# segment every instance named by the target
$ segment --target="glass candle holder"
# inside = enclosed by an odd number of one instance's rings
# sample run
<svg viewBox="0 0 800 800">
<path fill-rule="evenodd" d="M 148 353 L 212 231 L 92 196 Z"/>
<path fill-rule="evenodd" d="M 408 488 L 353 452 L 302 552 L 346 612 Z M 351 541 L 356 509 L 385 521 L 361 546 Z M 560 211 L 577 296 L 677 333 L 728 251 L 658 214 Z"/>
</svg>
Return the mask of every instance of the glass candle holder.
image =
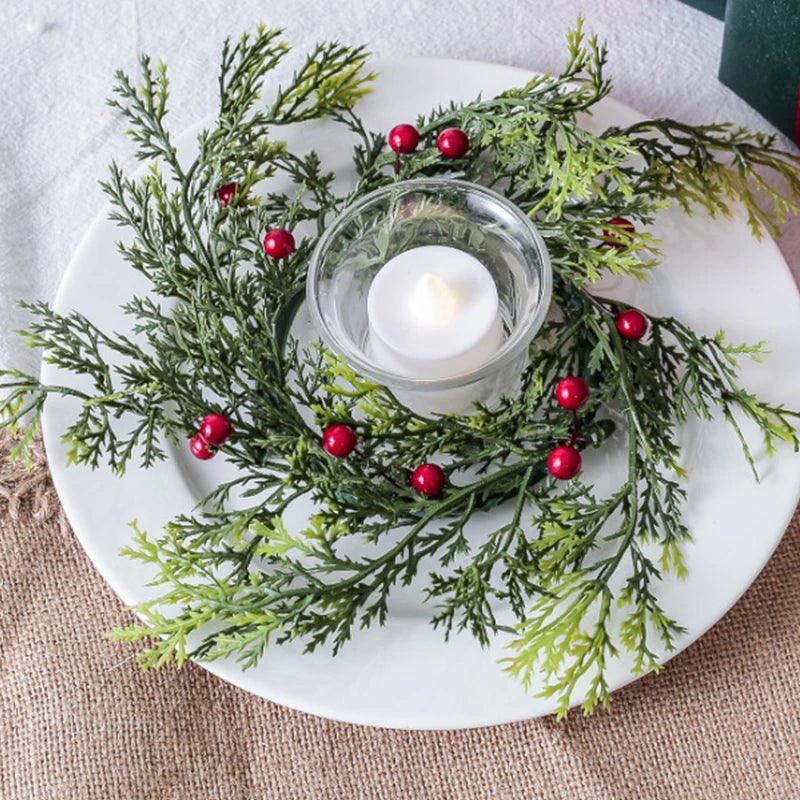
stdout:
<svg viewBox="0 0 800 800">
<path fill-rule="evenodd" d="M 469 414 L 478 403 L 490 406 L 501 398 L 516 395 L 527 360 L 529 344 L 546 317 L 551 297 L 552 271 L 545 244 L 530 219 L 510 201 L 486 187 L 454 179 L 426 178 L 396 182 L 366 195 L 340 214 L 321 237 L 312 255 L 307 278 L 307 298 L 311 318 L 325 345 L 340 355 L 360 374 L 385 386 L 403 403 L 421 414 L 448 413 Z M 450 374 L 430 377 L 431 369 L 404 368 L 402 359 L 388 358 L 386 348 L 376 335 L 385 321 L 376 319 L 375 302 L 370 302 L 370 290 L 381 268 L 400 255 L 413 263 L 415 248 L 419 253 L 453 255 L 452 250 L 463 251 L 486 268 L 496 289 L 498 317 L 490 346 L 478 345 L 479 360 L 445 358 Z M 430 331 L 432 350 L 439 346 L 435 327 Z M 384 303 L 382 313 L 390 316 L 393 312 Z"/>
</svg>

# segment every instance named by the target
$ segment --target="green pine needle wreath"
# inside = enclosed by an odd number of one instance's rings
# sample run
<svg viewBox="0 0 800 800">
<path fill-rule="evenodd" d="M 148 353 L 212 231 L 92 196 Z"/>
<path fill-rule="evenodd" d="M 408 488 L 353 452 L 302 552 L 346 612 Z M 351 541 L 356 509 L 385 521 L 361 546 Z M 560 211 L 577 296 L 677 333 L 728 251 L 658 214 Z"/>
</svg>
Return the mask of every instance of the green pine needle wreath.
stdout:
<svg viewBox="0 0 800 800">
<path fill-rule="evenodd" d="M 669 203 L 727 216 L 730 204 L 743 204 L 754 234 L 777 233 L 778 223 L 799 210 L 800 159 L 776 148 L 772 137 L 721 124 L 690 126 L 662 118 L 594 134 L 581 127 L 578 117 L 607 95 L 606 49 L 579 24 L 568 36 L 569 60 L 559 76 L 539 76 L 494 98 L 440 108 L 417 120 L 421 146 L 400 159 L 398 175 L 384 135 L 366 130 L 355 109 L 371 82 L 365 49 L 318 44 L 287 85 L 258 100 L 265 80 L 289 50 L 277 30 L 260 29 L 222 48 L 218 120 L 199 136 L 197 157 L 184 164 L 165 125 L 168 95 L 167 69 L 143 56 L 139 82 L 119 72 L 110 105 L 128 119 L 130 135 L 148 171 L 133 179 L 114 164 L 102 187 L 112 202 L 112 218 L 134 235 L 118 248 L 125 261 L 149 280 L 151 290 L 124 305 L 131 334 L 105 333 L 79 313 L 58 314 L 42 302 L 26 305 L 34 318 L 24 335 L 48 362 L 83 377 L 79 388 L 52 386 L 14 370 L 3 373 L 3 424 L 19 430 L 16 454 L 24 454 L 50 393 L 80 398 L 79 414 L 64 435 L 70 461 L 124 472 L 168 457 L 167 441 L 184 448 L 208 412 L 226 412 L 234 432 L 221 449 L 238 475 L 157 533 L 137 530 L 125 554 L 149 565 L 162 596 L 134 607 L 144 622 L 114 632 L 119 639 L 147 642 L 138 656 L 145 667 L 230 656 L 251 667 L 272 646 L 291 640 L 338 650 L 357 628 L 385 622 L 392 588 L 423 579 L 432 622 L 445 636 L 466 629 L 484 644 L 501 631 L 512 636 L 505 668 L 527 686 L 538 675 L 564 715 L 579 684 L 590 684 L 583 709 L 609 705 L 605 665 L 620 649 L 633 652 L 637 671 L 655 670 L 683 628 L 661 610 L 656 589 L 664 572 L 686 573 L 680 547 L 690 537 L 680 512 L 686 498 L 675 431 L 688 416 L 724 415 L 741 440 L 745 459 L 755 467 L 739 421 L 752 420 L 770 453 L 779 439 L 798 447 L 794 412 L 762 402 L 737 385 L 737 359 L 760 356 L 762 346 L 731 346 L 720 336 L 699 336 L 675 318 L 651 318 L 645 339 L 624 340 L 613 323 L 621 303 L 593 298 L 591 284 L 605 274 L 644 276 L 658 263 L 657 241 L 641 230 Z M 534 219 L 550 251 L 555 277 L 552 313 L 533 343 L 521 390 L 492 409 L 478 407 L 472 415 L 419 416 L 319 344 L 303 350 L 292 334 L 292 322 L 303 300 L 309 254 L 331 218 L 358 197 L 387 183 L 418 175 L 450 175 L 496 188 Z M 575 439 L 572 418 L 554 399 L 554 386 L 566 374 L 584 377 L 592 391 L 579 416 L 582 447 L 599 446 L 614 430 L 627 441 L 627 476 L 607 497 L 579 479 L 556 481 L 545 467 L 555 441 Z M 343 197 L 316 153 L 296 155 L 280 140 L 283 125 L 330 119 L 351 131 L 357 186 Z M 426 499 L 407 483 L 412 468 L 429 460 L 446 466 L 448 482 L 440 496 Z M 311 232 L 285 260 L 267 257 L 261 242 L 269 229 L 296 230 L 303 222 Z M 321 447 L 321 432 L 335 422 L 354 428 L 359 448 L 348 458 L 333 458 Z M 471 145 L 466 157 L 445 161 L 436 148 L 436 134 L 448 126 L 465 130 Z M 464 535 L 468 521 L 501 505 L 505 521 L 475 546 Z M 284 512 L 300 497 L 313 503 L 314 513 L 303 530 L 289 529 Z M 354 558 L 338 545 L 349 536 L 367 540 L 370 555 Z M 608 221 L 619 216 L 635 222 L 636 232 L 615 227 L 609 243 Z M 783 176 L 786 193 L 775 191 L 765 177 L 770 170 Z M 497 608 L 511 609 L 516 624 L 498 622 Z M 250 500 L 233 511 L 227 501 L 233 492 Z M 272 191 L 277 175 L 293 187 Z M 221 204 L 219 188 L 235 184 Z"/>
</svg>

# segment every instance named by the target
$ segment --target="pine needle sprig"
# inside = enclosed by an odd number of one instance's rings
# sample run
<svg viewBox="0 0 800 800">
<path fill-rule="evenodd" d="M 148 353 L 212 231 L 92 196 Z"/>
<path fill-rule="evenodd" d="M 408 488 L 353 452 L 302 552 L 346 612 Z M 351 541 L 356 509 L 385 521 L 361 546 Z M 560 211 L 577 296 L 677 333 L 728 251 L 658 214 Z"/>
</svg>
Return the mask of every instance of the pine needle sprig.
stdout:
<svg viewBox="0 0 800 800">
<path fill-rule="evenodd" d="M 647 161 L 636 183 L 650 195 L 667 197 L 678 202 L 687 214 L 696 206 L 704 207 L 711 215 L 731 216 L 731 203 L 740 203 L 744 206 L 751 231 L 759 239 L 765 230 L 769 236 L 780 236 L 779 225 L 800 211 L 796 198 L 800 195 L 800 157 L 775 147 L 775 137 L 726 124 L 692 126 L 670 119 L 644 120 L 623 129 L 612 128 L 605 133 L 615 138 L 621 136 L 635 139 L 639 155 Z"/>
</svg>

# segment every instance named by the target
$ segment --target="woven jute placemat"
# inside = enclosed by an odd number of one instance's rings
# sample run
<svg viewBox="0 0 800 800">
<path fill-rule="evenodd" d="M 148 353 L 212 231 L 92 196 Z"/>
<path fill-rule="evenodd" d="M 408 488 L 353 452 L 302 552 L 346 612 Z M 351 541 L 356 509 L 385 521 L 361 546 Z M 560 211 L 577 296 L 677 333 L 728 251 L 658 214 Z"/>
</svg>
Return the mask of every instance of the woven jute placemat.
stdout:
<svg viewBox="0 0 800 800">
<path fill-rule="evenodd" d="M 778 550 L 750 590 L 719 624 L 671 662 L 661 676 L 648 676 L 616 693 L 611 712 L 586 717 L 574 712 L 565 723 L 548 718 L 490 728 L 453 732 L 413 732 L 374 729 L 329 721 L 286 709 L 230 686 L 195 665 L 144 674 L 129 656 L 129 646 L 108 640 L 106 631 L 129 620 L 119 600 L 92 566 L 69 529 L 51 482 L 41 449 L 31 471 L 4 460 L 0 466 L 0 799 L 5 800 L 66 800 L 74 798 L 259 800 L 263 798 L 562 798 L 588 800 L 710 798 L 800 798 L 800 511 L 794 518 Z"/>
</svg>

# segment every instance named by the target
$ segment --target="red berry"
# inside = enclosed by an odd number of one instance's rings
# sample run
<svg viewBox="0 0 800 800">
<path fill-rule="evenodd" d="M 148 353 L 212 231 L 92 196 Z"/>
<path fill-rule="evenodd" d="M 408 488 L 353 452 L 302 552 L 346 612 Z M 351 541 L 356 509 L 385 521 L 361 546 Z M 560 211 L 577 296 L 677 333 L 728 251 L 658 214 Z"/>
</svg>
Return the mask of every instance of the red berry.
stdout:
<svg viewBox="0 0 800 800">
<path fill-rule="evenodd" d="M 588 384 L 581 378 L 577 376 L 568 376 L 557 383 L 555 392 L 558 403 L 564 408 L 570 410 L 576 410 L 580 408 L 587 402 L 590 392 Z"/>
<path fill-rule="evenodd" d="M 239 189 L 239 185 L 235 182 L 227 183 L 220 186 L 217 193 L 217 197 L 220 204 L 223 208 L 227 207 Z"/>
<path fill-rule="evenodd" d="M 632 234 L 636 231 L 634 225 L 627 219 L 619 217 L 615 217 L 607 222 L 608 225 L 615 226 L 614 228 L 603 228 L 603 236 L 607 245 L 612 247 L 623 248 L 628 246 L 628 243 L 621 240 L 619 236 L 619 230 L 627 234 Z"/>
<path fill-rule="evenodd" d="M 462 129 L 454 128 L 449 128 L 442 131 L 438 137 L 437 142 L 437 146 L 443 157 L 450 159 L 462 158 L 467 152 L 470 146 L 469 139 Z"/>
<path fill-rule="evenodd" d="M 277 259 L 285 258 L 292 254 L 295 250 L 295 241 L 293 235 L 288 231 L 284 229 L 272 229 L 265 236 L 263 244 L 266 254 L 271 257 Z"/>
<path fill-rule="evenodd" d="M 213 413 L 206 416 L 202 421 L 199 430 L 199 436 L 203 438 L 206 443 L 215 447 L 219 447 L 228 439 L 232 432 L 232 427 L 230 422 L 225 415 L 217 413 Z"/>
<path fill-rule="evenodd" d="M 629 309 L 618 313 L 615 318 L 616 322 L 616 327 L 621 336 L 630 340 L 640 340 L 645 334 L 648 327 L 648 322 L 646 317 L 640 311 L 633 309 Z"/>
<path fill-rule="evenodd" d="M 415 127 L 409 124 L 400 124 L 391 129 L 388 136 L 388 141 L 391 148 L 397 153 L 408 153 L 412 152 L 417 148 L 420 139 L 419 134 Z"/>
<path fill-rule="evenodd" d="M 211 458 L 215 455 L 215 451 L 209 448 L 209 446 L 199 433 L 190 440 L 189 448 L 193 456 L 201 460 L 207 460 Z"/>
<path fill-rule="evenodd" d="M 562 480 L 568 480 L 572 478 L 580 471 L 582 463 L 581 455 L 577 449 L 571 446 L 566 445 L 562 445 L 555 448 L 549 455 L 547 464 L 549 472 L 556 478 Z"/>
<path fill-rule="evenodd" d="M 348 456 L 355 448 L 357 440 L 355 433 L 351 427 L 343 423 L 337 423 L 330 426 L 323 432 L 322 443 L 323 448 L 328 454 L 337 458 L 342 458 Z"/>
<path fill-rule="evenodd" d="M 437 496 L 442 492 L 446 480 L 444 471 L 437 464 L 427 463 L 417 467 L 412 474 L 411 479 L 411 483 L 414 489 L 420 494 L 426 497 L 432 498 Z"/>
</svg>

